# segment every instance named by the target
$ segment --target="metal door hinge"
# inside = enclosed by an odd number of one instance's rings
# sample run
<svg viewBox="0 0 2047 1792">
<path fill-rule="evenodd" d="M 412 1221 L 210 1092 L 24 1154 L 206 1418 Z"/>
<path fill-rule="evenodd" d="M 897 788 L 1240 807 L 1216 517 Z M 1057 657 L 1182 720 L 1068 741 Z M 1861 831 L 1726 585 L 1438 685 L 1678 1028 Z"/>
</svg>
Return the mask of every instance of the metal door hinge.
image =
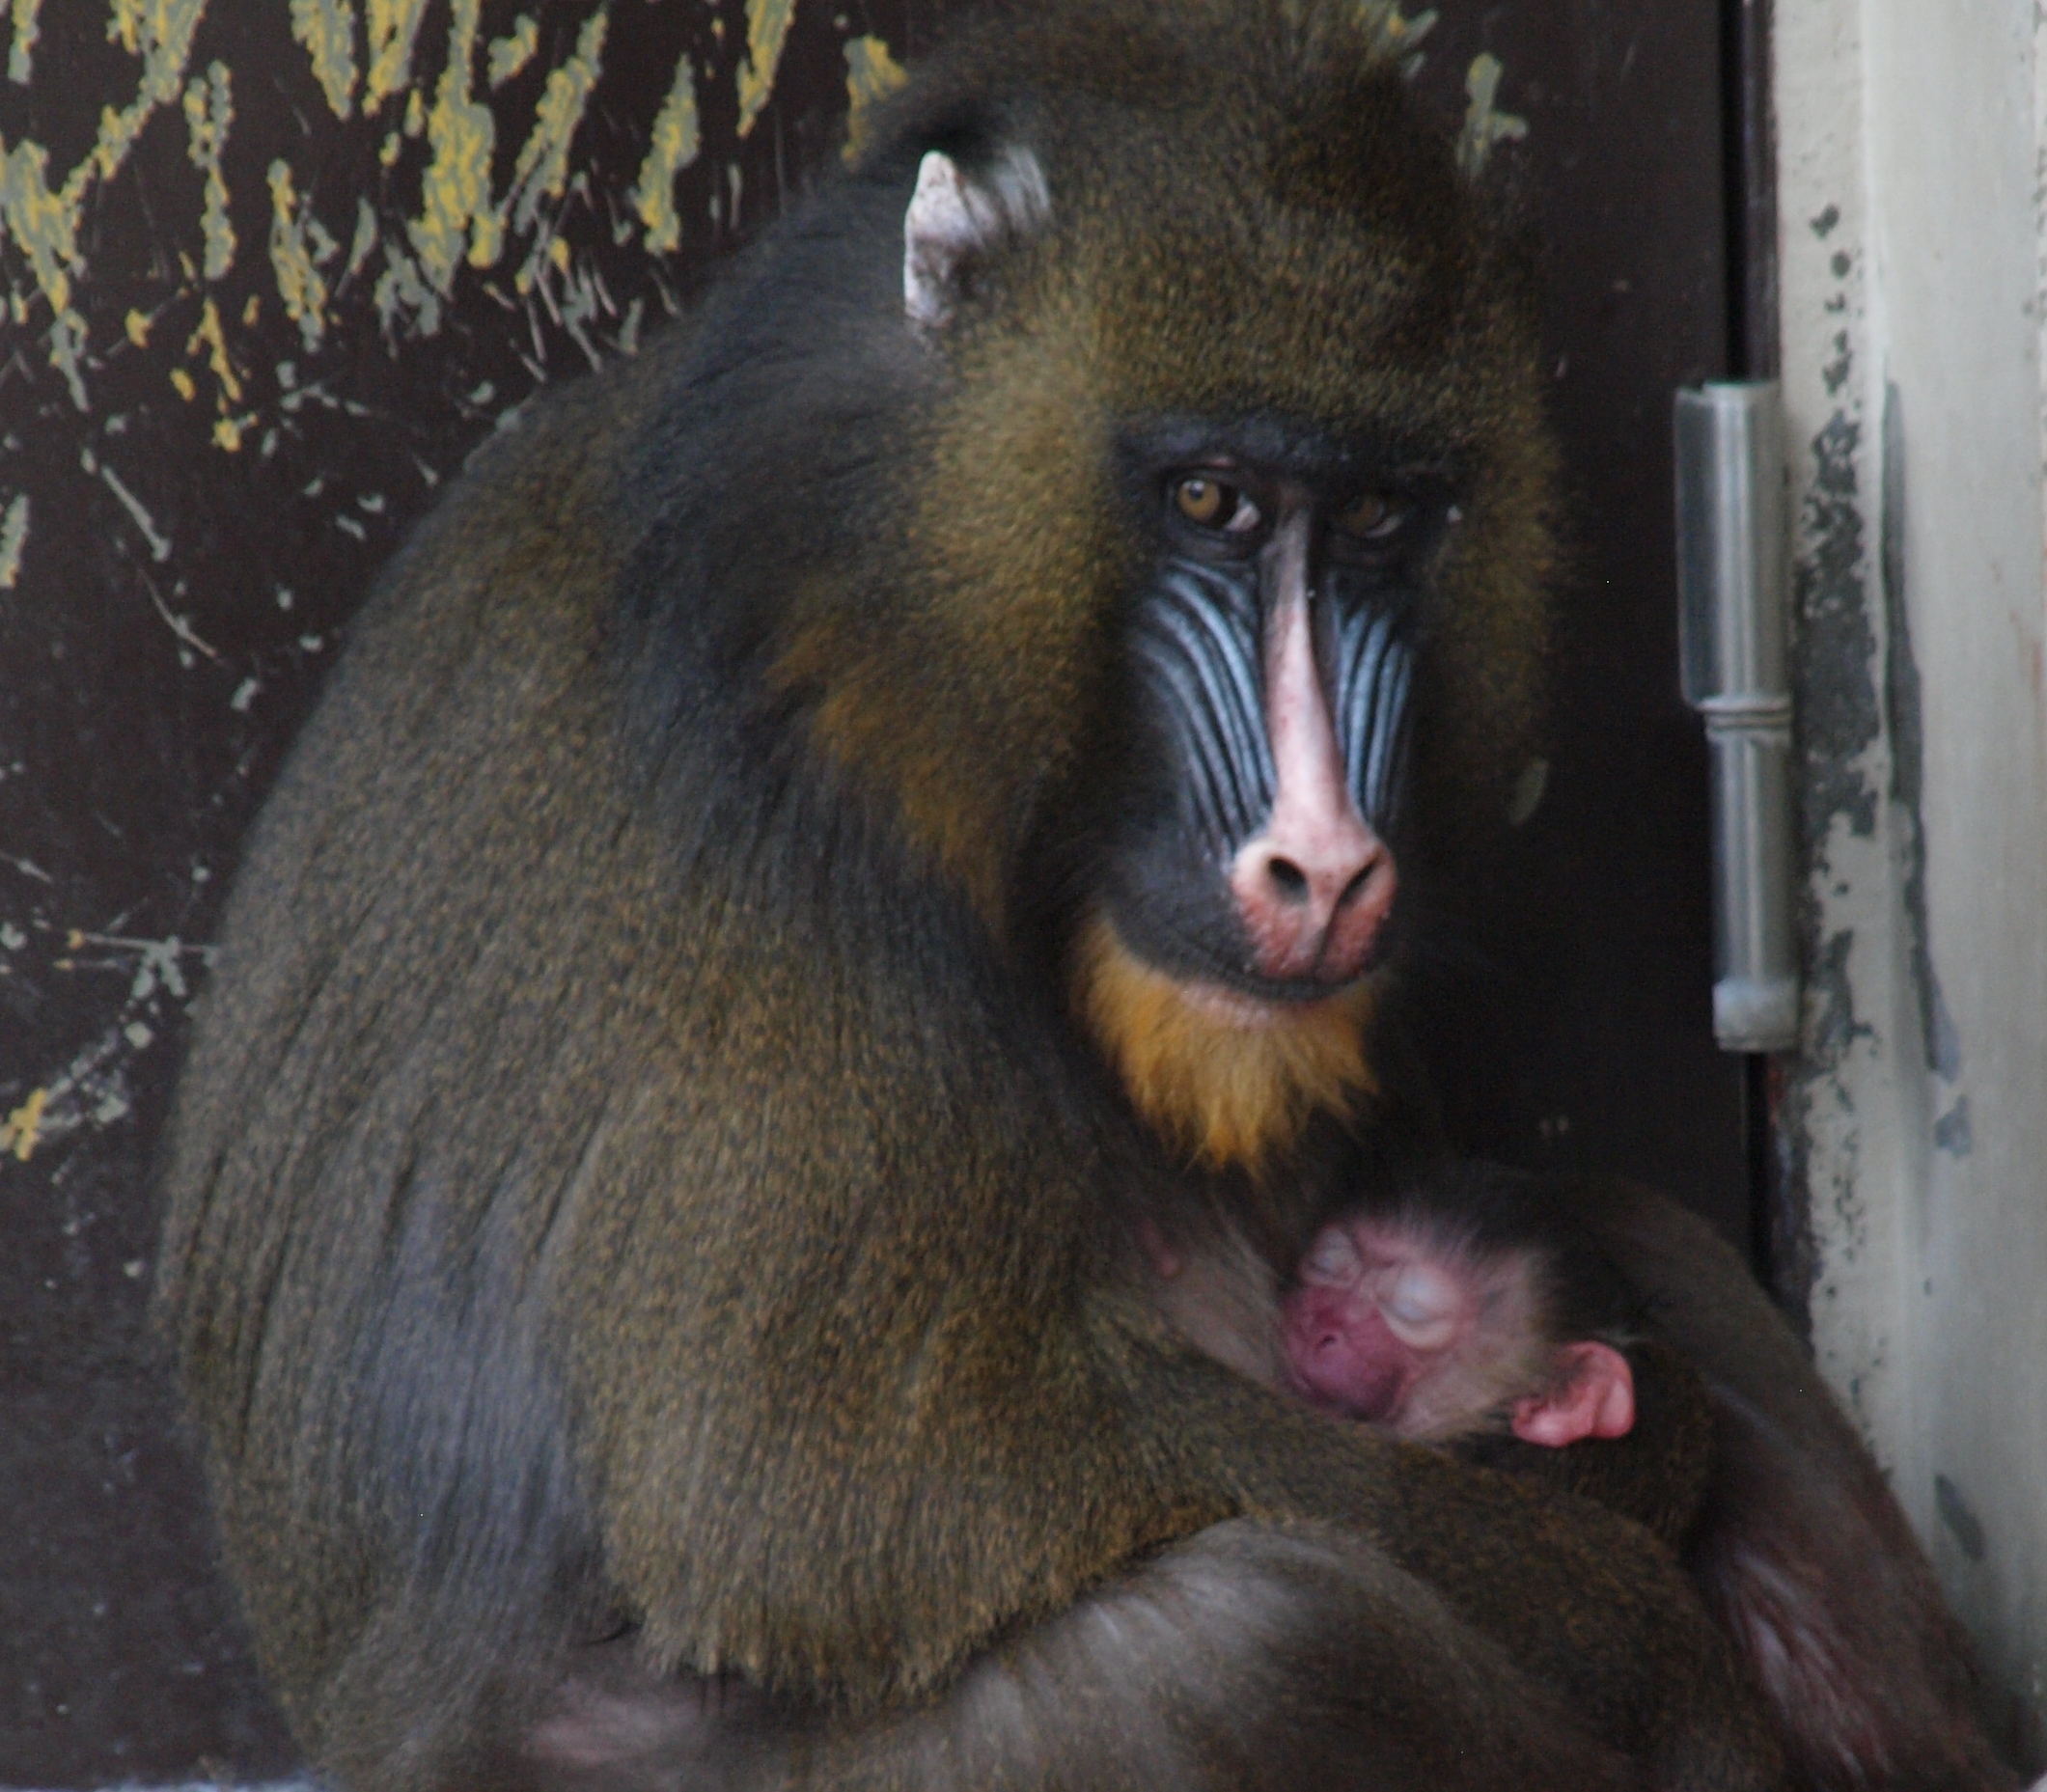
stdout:
<svg viewBox="0 0 2047 1792">
<path fill-rule="evenodd" d="M 1677 392 L 1675 426 L 1681 667 L 1684 697 L 1703 717 L 1711 754 L 1715 951 L 1714 1029 L 1721 1047 L 1731 1052 L 1789 1050 L 1798 1040 L 1800 987 L 1793 922 L 1793 841 L 1790 766 L 1793 708 L 1788 677 L 1786 482 L 1781 394 L 1776 382 L 1726 382 Z"/>
</svg>

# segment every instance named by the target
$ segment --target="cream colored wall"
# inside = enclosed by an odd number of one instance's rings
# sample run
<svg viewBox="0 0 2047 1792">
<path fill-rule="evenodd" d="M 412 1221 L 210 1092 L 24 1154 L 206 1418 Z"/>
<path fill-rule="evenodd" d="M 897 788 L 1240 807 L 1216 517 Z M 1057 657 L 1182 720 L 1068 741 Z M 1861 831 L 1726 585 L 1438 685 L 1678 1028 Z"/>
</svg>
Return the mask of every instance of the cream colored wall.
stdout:
<svg viewBox="0 0 2047 1792">
<path fill-rule="evenodd" d="M 1786 1116 L 1812 1208 L 1819 1269 L 1812 1302 L 1819 1362 L 1861 1420 L 2003 1688 L 2035 1715 L 2047 1710 L 2047 705 L 2043 705 L 2042 155 L 2047 137 L 2047 31 L 2027 0 L 1776 0 L 1784 360 L 1793 458 L 1808 882 L 1806 1034 Z"/>
</svg>

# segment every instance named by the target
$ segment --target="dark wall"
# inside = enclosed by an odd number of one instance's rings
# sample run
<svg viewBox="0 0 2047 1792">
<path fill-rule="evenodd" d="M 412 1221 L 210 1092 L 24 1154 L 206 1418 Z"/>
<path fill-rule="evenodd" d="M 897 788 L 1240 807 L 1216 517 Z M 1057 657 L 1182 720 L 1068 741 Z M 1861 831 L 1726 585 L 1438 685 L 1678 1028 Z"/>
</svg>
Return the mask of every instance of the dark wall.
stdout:
<svg viewBox="0 0 2047 1792">
<path fill-rule="evenodd" d="M 941 0 L 407 0 L 375 14 L 417 28 L 373 43 L 367 8 L 213 0 L 49 0 L 15 28 L 0 95 L 0 269 L 11 307 L 0 381 L 0 1783 L 57 1785 L 284 1771 L 292 1759 L 215 1575 L 199 1482 L 143 1315 L 155 1228 L 150 1164 L 236 844 L 336 652 L 370 576 L 479 439 L 534 390 L 622 354 L 684 305 L 708 267 L 838 150 L 850 83 L 928 44 Z M 1470 1143 L 1525 1161 L 1600 1162 L 1662 1180 L 1740 1230 L 1739 1084 L 1709 1044 L 1702 758 L 1673 688 L 1667 390 L 1720 368 L 1724 342 L 1713 0 L 1452 1 L 1425 49 L 1424 89 L 1453 129 L 1471 59 L 1489 50 L 1507 66 L 1500 102 L 1533 126 L 1515 159 L 1546 238 L 1557 405 L 1579 501 L 1553 779 L 1510 866 L 1429 986 L 1432 1047 Z"/>
</svg>

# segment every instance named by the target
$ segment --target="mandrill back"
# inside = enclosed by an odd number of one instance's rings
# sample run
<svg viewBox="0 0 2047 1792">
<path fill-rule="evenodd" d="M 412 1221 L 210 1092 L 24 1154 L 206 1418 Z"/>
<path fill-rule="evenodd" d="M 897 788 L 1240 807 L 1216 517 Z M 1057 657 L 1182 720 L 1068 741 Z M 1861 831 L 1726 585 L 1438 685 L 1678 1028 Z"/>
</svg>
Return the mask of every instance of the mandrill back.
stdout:
<svg viewBox="0 0 2047 1792">
<path fill-rule="evenodd" d="M 1499 797 L 1535 713 L 1549 460 L 1519 272 L 1349 4 L 1066 4 L 999 13 L 912 81 L 859 164 L 765 238 L 686 327 L 494 438 L 386 574 L 252 839 L 174 1119 L 160 1305 L 207 1439 L 227 1546 L 271 1679 L 318 1763 L 347 1785 L 1301 1785 L 1767 1786 L 1775 1749 L 1675 1566 L 1643 1532 L 1586 1506 L 1310 1414 L 1180 1345 L 1129 1281 L 1120 1189 L 1248 1177 L 1306 1189 L 1304 1139 L 1367 1112 L 1361 1022 L 1393 953 L 1391 857 L 1426 825 Z M 1339 814 L 1377 884 L 1367 922 L 1332 909 L 1341 966 L 1285 916 L 1279 818 Z M 1259 654 L 1299 699 L 1286 730 L 1260 712 Z M 1228 1089 L 1200 1069 L 1235 1028 Z"/>
</svg>

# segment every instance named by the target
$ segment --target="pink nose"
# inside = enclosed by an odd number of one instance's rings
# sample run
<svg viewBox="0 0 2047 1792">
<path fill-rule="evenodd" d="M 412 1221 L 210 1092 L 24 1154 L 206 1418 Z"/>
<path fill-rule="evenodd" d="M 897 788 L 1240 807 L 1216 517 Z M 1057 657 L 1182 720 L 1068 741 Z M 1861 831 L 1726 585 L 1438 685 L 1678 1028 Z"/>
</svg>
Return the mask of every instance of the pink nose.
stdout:
<svg viewBox="0 0 2047 1792">
<path fill-rule="evenodd" d="M 1406 1381 L 1405 1357 L 1379 1322 L 1374 1309 L 1345 1291 L 1321 1286 L 1295 1288 L 1283 1305 L 1281 1322 L 1283 1344 L 1296 1389 L 1312 1403 L 1352 1418 L 1378 1422 L 1396 1414 Z"/>
<path fill-rule="evenodd" d="M 1229 880 L 1252 949 L 1254 969 L 1262 977 L 1288 981 L 1308 979 L 1333 984 L 1350 981 L 1365 970 L 1373 942 L 1393 907 L 1397 880 L 1393 855 L 1353 812 L 1331 811 L 1314 817 L 1312 825 L 1300 825 L 1299 818 L 1282 813 L 1235 856 Z"/>
<path fill-rule="evenodd" d="M 1273 546 L 1278 595 L 1267 622 L 1265 648 L 1267 722 L 1274 775 L 1271 811 L 1262 831 L 1235 853 L 1229 880 L 1258 975 L 1277 980 L 1341 985 L 1364 973 L 1373 941 L 1393 906 L 1397 881 L 1393 855 L 1364 819 L 1350 787 L 1318 665 L 1310 606 L 1305 526 L 1283 528 Z"/>
</svg>

